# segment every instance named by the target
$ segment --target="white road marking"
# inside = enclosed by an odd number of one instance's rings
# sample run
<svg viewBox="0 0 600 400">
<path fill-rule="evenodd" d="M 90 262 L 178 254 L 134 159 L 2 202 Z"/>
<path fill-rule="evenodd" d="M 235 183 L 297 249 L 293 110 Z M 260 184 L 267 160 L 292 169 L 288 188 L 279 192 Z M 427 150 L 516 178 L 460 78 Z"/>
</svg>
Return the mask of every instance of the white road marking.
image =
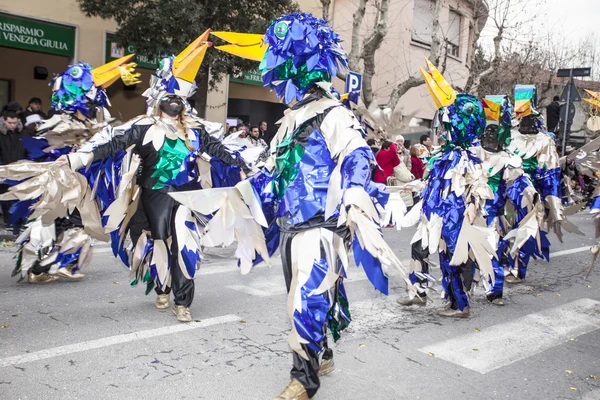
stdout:
<svg viewBox="0 0 600 400">
<path fill-rule="evenodd" d="M 561 256 L 573 254 L 586 251 L 590 251 L 591 247 L 592 246 L 586 246 L 582 247 L 571 249 L 564 250 L 552 253 L 550 253 L 550 258 L 552 261 L 552 257 L 559 257 Z"/>
<path fill-rule="evenodd" d="M 556 307 L 483 329 L 479 332 L 475 332 L 444 341 L 418 350 L 424 353 L 432 353 L 434 357 L 442 359 L 483 374 L 490 372 L 502 367 L 527 358 L 559 345 L 573 338 L 600 329 L 600 302 L 585 298 Z"/>
<path fill-rule="evenodd" d="M 118 344 L 153 338 L 160 336 L 187 331 L 219 324 L 238 321 L 242 318 L 230 314 L 206 319 L 199 322 L 184 323 L 153 329 L 139 331 L 126 334 L 112 336 L 99 339 L 52 348 L 2 359 L 0 359 L 0 368 L 8 366 L 22 364 L 85 351 L 101 348 Z"/>
</svg>

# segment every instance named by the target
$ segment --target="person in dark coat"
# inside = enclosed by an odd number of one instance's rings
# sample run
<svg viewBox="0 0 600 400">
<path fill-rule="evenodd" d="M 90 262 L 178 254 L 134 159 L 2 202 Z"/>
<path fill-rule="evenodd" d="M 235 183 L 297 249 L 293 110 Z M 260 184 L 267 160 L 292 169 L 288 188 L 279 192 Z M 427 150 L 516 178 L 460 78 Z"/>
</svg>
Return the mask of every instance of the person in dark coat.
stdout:
<svg viewBox="0 0 600 400">
<path fill-rule="evenodd" d="M 39 115 L 42 120 L 47 119 L 47 118 L 46 114 L 42 111 L 42 101 L 39 97 L 34 97 L 29 100 L 28 106 L 22 115 L 22 121 L 26 120 L 28 116 L 35 114 Z"/>
<path fill-rule="evenodd" d="M 561 106 L 559 102 L 559 97 L 555 95 L 551 104 L 547 106 L 547 125 L 548 131 L 556 133 L 556 131 L 559 125 L 560 117 L 560 112 Z"/>
<path fill-rule="evenodd" d="M 19 118 L 18 114 L 14 111 L 10 110 L 5 110 L 2 114 L 2 118 L 0 118 L 0 165 L 6 165 L 26 158 L 26 151 L 21 141 L 22 137 L 26 134 L 23 131 L 23 125 Z M 13 201 L 0 202 L 4 222 L 7 227 L 10 226 L 10 211 Z M 0 194 L 6 193 L 10 186 L 7 184 L 0 184 Z M 13 233 L 17 234 L 19 232 L 21 223 L 18 222 L 13 225 Z"/>
</svg>

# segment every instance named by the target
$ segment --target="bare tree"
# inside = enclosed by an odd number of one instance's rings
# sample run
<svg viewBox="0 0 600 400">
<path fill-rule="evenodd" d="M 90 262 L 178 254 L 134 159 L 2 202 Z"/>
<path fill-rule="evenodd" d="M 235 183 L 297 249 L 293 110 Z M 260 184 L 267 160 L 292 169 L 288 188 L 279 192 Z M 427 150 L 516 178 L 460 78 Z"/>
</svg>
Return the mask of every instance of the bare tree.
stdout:
<svg viewBox="0 0 600 400">
<path fill-rule="evenodd" d="M 368 107 L 374 99 L 373 86 L 373 79 L 376 73 L 375 57 L 383 42 L 388 32 L 389 12 L 390 0 L 360 0 L 358 6 L 353 15 L 351 41 L 351 48 L 348 56 L 350 69 L 356 71 L 360 71 L 362 62 L 363 83 L 362 94 L 363 103 Z M 444 0 L 435 0 L 433 20 L 433 31 L 430 49 L 430 59 L 435 63 L 439 63 L 442 46 L 442 40 L 439 19 Z M 393 90 L 387 103 L 388 108 L 394 109 L 403 95 L 412 88 L 423 84 L 423 78 L 412 76 L 402 82 L 399 82 Z M 366 35 L 362 34 L 365 14 L 370 1 L 376 11 L 372 30 Z"/>
<path fill-rule="evenodd" d="M 488 21 L 495 31 L 491 60 L 487 68 L 476 75 L 470 74 L 465 90 L 476 95 L 480 94 L 481 81 L 498 72 L 501 63 L 503 44 L 508 40 L 518 41 L 524 26 L 531 23 L 541 15 L 533 13 L 531 17 L 524 17 L 523 10 L 528 9 L 534 9 L 541 4 L 540 0 L 491 0 L 489 3 L 489 8 L 485 19 Z M 474 22 L 479 23 L 477 17 Z M 478 35 L 476 41 L 481 37 Z M 472 67 L 472 71 L 477 69 Z"/>
</svg>

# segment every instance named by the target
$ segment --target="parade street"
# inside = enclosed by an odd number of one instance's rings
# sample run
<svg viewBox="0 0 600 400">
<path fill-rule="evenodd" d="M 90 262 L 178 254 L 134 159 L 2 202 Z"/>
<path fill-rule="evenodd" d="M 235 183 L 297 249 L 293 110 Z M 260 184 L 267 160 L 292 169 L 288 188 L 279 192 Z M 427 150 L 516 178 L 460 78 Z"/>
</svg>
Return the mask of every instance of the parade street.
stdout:
<svg viewBox="0 0 600 400">
<path fill-rule="evenodd" d="M 289 375 L 291 354 L 287 342 L 288 325 L 285 288 L 279 260 L 271 268 L 260 266 L 247 276 L 240 276 L 231 249 L 207 249 L 205 262 L 196 278 L 196 298 L 191 308 L 195 323 L 178 323 L 170 310 L 162 313 L 154 307 L 155 295 L 144 296 L 143 287 L 130 287 L 127 270 L 111 255 L 109 247 L 96 246 L 95 257 L 83 281 L 33 285 L 8 278 L 14 264 L 11 248 L 3 249 L 0 272 L 4 278 L 0 282 L 0 398 L 7 399 L 134 399 L 174 398 L 183 399 L 268 399 L 276 395 Z M 434 314 L 443 305 L 438 296 L 425 307 L 402 308 L 395 300 L 405 295 L 405 286 L 398 276 L 392 277 L 388 298 L 374 291 L 362 272 L 353 268 L 347 286 L 353 322 L 334 346 L 336 370 L 326 378 L 317 399 L 444 399 L 459 398 L 504 399 L 600 399 L 600 360 L 600 268 L 586 281 L 582 279 L 591 257 L 588 247 L 593 244 L 591 218 L 586 213 L 571 218 L 587 236 L 566 235 L 562 244 L 552 235 L 552 262 L 533 261 L 525 284 L 505 288 L 506 307 L 495 307 L 486 300 L 480 287 L 474 291 L 471 319 L 441 319 Z M 409 258 L 409 242 L 414 230 L 385 230 L 386 239 L 403 261 Z M 439 278 L 439 268 L 432 273 Z"/>
</svg>

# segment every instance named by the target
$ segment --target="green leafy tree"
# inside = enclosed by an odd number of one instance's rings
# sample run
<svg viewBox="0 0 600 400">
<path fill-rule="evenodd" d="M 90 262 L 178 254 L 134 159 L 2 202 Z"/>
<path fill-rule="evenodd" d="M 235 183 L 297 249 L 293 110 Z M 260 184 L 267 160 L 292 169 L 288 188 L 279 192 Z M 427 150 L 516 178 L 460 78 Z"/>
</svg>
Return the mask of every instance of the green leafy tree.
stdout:
<svg viewBox="0 0 600 400">
<path fill-rule="evenodd" d="M 149 56 L 169 54 L 177 54 L 208 28 L 214 31 L 227 31 L 251 33 L 263 33 L 271 22 L 282 15 L 298 9 L 297 3 L 287 0 L 77 0 L 81 9 L 85 15 L 114 20 L 118 24 L 117 39 L 121 45 L 135 42 L 137 54 Z M 257 64 L 225 53 L 209 49 L 197 78 L 198 88 L 196 99 L 198 111 L 204 110 L 207 89 L 221 80 L 225 74 L 230 74 L 235 72 L 256 70 Z"/>
</svg>

